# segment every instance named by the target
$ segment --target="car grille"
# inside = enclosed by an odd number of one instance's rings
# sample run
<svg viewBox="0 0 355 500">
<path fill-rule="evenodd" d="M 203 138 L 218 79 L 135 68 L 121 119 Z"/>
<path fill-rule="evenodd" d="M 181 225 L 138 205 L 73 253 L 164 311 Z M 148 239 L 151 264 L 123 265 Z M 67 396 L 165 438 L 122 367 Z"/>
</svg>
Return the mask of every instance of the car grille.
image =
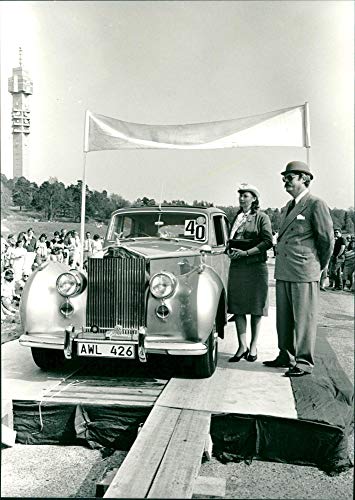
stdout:
<svg viewBox="0 0 355 500">
<path fill-rule="evenodd" d="M 117 325 L 121 325 L 125 329 L 135 329 L 145 325 L 145 299 L 144 301 L 146 280 L 145 269 L 145 258 L 126 259 L 112 258 L 97 259 L 93 258 L 88 260 L 88 280 L 86 321 L 88 327 L 95 325 L 100 328 L 113 328 Z"/>
</svg>

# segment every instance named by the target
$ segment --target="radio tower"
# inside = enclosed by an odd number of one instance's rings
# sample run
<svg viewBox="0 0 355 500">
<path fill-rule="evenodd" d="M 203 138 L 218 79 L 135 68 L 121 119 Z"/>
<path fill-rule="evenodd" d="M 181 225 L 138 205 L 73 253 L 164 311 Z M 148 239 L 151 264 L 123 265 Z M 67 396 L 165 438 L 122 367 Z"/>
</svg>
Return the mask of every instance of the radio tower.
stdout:
<svg viewBox="0 0 355 500">
<path fill-rule="evenodd" d="M 12 95 L 13 99 L 12 112 L 13 155 L 13 178 L 23 176 L 28 179 L 29 171 L 29 148 L 30 118 L 29 97 L 33 92 L 33 83 L 28 72 L 22 67 L 22 50 L 20 46 L 19 51 L 19 67 L 13 68 L 12 75 L 8 80 L 8 90 Z"/>
</svg>

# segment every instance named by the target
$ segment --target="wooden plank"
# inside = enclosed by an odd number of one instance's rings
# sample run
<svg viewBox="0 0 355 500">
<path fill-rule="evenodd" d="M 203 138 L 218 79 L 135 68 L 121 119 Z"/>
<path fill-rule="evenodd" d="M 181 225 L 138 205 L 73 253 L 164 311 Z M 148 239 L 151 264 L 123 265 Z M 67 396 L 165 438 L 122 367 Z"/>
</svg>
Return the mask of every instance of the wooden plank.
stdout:
<svg viewBox="0 0 355 500">
<path fill-rule="evenodd" d="M 56 393 L 60 391 L 67 394 L 70 393 L 82 393 L 101 394 L 104 392 L 105 394 L 128 395 L 147 396 L 147 395 L 156 397 L 160 395 L 162 388 L 157 389 L 153 389 L 121 387 L 102 387 L 83 385 L 72 385 L 65 387 L 57 387 L 50 390 L 49 393 Z"/>
<path fill-rule="evenodd" d="M 182 411 L 174 408 L 165 408 L 155 406 L 148 417 L 138 436 L 108 489 L 104 495 L 104 498 L 145 498 L 161 462 L 175 426 Z"/>
<path fill-rule="evenodd" d="M 10 447 L 15 446 L 16 432 L 5 425 L 1 423 L 1 444 Z"/>
<path fill-rule="evenodd" d="M 167 384 L 168 380 L 162 379 L 135 378 L 126 377 L 98 376 L 100 375 L 95 376 L 91 375 L 76 375 L 66 379 L 66 381 L 71 383 L 85 381 L 85 383 L 95 385 L 110 385 L 117 386 L 118 384 L 121 386 L 150 387 L 150 388 L 162 386 L 162 387 Z"/>
<path fill-rule="evenodd" d="M 257 415 L 261 414 L 286 418 L 297 418 L 297 414 L 290 381 L 285 377 L 280 377 L 280 371 L 275 370 L 271 371 L 265 370 L 265 366 L 260 363 L 249 363 L 241 366 L 222 369 L 218 367 L 212 377 L 205 379 L 197 379 L 193 380 L 173 378 L 161 394 L 157 402 L 158 405 L 179 408 L 186 408 L 195 410 L 208 411 L 212 413 L 236 413 Z M 252 391 L 253 398 L 249 397 Z"/>
<path fill-rule="evenodd" d="M 89 392 L 87 393 L 83 392 L 79 393 L 74 392 L 74 393 L 64 391 L 60 392 L 53 391 L 53 397 L 60 399 L 70 397 L 68 398 L 89 399 L 96 398 L 99 403 L 102 400 L 109 400 L 116 401 L 114 400 L 129 401 L 137 401 L 155 402 L 157 398 L 153 396 L 122 394 L 94 394 Z M 46 394 L 44 399 L 52 399 L 52 395 Z"/>
<path fill-rule="evenodd" d="M 210 429 L 210 413 L 193 410 L 182 410 L 180 416 L 153 484 L 149 491 L 148 498 L 192 498 L 194 483 L 198 475 L 205 446 L 206 438 Z"/>
<path fill-rule="evenodd" d="M 207 477 L 203 476 L 198 476 L 196 479 L 193 490 L 193 498 L 220 498 L 225 496 L 226 492 L 226 478 Z"/>
<path fill-rule="evenodd" d="M 143 401 L 111 400 L 103 399 L 99 401 L 95 398 L 96 399 L 86 399 L 67 397 L 62 398 L 54 397 L 47 398 L 43 396 L 42 402 L 45 403 L 68 404 L 72 404 L 93 405 L 108 405 L 121 406 L 125 408 L 132 407 L 151 407 L 154 405 L 154 401 L 149 402 Z"/>
</svg>

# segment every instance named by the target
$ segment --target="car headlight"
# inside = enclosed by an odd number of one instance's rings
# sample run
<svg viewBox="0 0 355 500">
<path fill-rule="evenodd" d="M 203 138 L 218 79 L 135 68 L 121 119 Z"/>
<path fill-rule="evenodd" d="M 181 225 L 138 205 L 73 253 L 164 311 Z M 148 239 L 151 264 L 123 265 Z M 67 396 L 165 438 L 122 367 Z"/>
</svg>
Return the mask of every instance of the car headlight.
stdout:
<svg viewBox="0 0 355 500">
<path fill-rule="evenodd" d="M 157 298 L 166 298 L 172 295 L 176 288 L 177 284 L 177 280 L 175 276 L 171 273 L 167 272 L 156 273 L 151 279 L 150 282 L 150 290 L 153 296 Z"/>
<path fill-rule="evenodd" d="M 67 272 L 62 274 L 57 278 L 56 285 L 58 291 L 62 296 L 67 297 L 72 297 L 77 295 L 81 293 L 85 288 L 86 284 L 86 280 L 84 276 L 80 273 L 76 271 Z"/>
</svg>

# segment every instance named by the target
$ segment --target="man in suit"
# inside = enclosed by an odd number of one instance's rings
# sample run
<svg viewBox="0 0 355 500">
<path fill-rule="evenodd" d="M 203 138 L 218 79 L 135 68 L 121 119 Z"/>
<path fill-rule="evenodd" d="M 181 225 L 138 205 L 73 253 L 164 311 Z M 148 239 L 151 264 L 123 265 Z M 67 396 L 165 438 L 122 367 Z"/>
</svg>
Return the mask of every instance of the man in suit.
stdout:
<svg viewBox="0 0 355 500">
<path fill-rule="evenodd" d="M 279 354 L 275 360 L 263 362 L 268 367 L 290 367 L 284 376 L 297 377 L 312 373 L 314 362 L 314 353 L 317 325 L 317 318 L 319 291 L 319 284 L 321 272 L 326 266 L 332 254 L 334 242 L 333 226 L 328 207 L 324 201 L 310 194 L 308 187 L 313 177 L 307 164 L 300 161 L 291 161 L 282 173 L 285 190 L 294 198 L 282 210 L 276 253 L 275 269 L 276 289 L 276 316 Z"/>
</svg>

